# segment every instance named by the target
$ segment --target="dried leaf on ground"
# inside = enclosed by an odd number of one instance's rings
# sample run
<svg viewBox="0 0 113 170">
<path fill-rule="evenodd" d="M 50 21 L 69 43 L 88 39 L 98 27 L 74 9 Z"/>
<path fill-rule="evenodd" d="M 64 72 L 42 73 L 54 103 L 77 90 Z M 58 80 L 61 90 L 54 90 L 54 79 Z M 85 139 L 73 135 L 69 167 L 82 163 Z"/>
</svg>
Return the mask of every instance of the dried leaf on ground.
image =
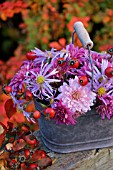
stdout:
<svg viewBox="0 0 113 170">
<path fill-rule="evenodd" d="M 52 159 L 49 157 L 45 157 L 47 158 L 42 158 L 42 159 L 38 161 L 38 166 L 42 168 L 43 169 L 47 168 L 47 167 L 52 165 Z"/>
<path fill-rule="evenodd" d="M 25 147 L 26 143 L 23 139 L 17 139 L 19 140 L 15 140 L 13 144 L 13 150 L 16 151 L 23 149 Z"/>
</svg>

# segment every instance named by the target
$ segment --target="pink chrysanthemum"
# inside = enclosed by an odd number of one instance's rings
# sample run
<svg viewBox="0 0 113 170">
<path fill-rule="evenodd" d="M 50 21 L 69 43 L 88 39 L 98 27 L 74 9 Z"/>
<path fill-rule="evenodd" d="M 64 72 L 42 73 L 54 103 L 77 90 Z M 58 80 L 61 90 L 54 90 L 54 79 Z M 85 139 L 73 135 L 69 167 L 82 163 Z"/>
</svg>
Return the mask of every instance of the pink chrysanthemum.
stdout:
<svg viewBox="0 0 113 170">
<path fill-rule="evenodd" d="M 96 98 L 96 94 L 90 90 L 91 86 L 90 88 L 89 82 L 86 86 L 81 86 L 78 82 L 78 78 L 76 75 L 74 79 L 69 79 L 69 86 L 65 81 L 62 86 L 60 86 L 58 90 L 59 90 L 60 94 L 58 95 L 57 99 L 62 100 L 62 104 L 68 108 L 70 108 L 71 111 L 75 113 L 77 111 L 81 113 L 88 112 L 86 111 L 90 110 L 90 106 L 93 106 L 94 105 L 94 101 Z"/>
<path fill-rule="evenodd" d="M 55 111 L 55 115 L 54 120 L 55 118 L 56 123 L 70 125 L 70 124 L 75 125 L 76 124 L 76 120 L 72 117 L 74 116 L 73 112 L 71 112 L 69 108 L 67 108 L 64 106 L 63 106 L 61 101 L 57 102 L 55 102 L 53 106 L 53 107 Z"/>
</svg>

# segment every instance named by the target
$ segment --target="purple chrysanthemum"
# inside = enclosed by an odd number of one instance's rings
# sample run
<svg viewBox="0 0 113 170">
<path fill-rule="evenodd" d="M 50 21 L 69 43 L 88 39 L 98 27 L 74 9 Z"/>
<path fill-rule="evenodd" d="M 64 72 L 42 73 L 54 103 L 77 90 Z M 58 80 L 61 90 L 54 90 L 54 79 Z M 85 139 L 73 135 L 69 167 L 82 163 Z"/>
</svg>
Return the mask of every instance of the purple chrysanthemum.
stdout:
<svg viewBox="0 0 113 170">
<path fill-rule="evenodd" d="M 105 69 L 110 66 L 110 63 L 106 60 L 104 59 L 103 58 L 99 68 L 95 65 L 94 67 L 93 76 L 94 79 L 93 84 L 93 90 L 99 97 L 100 98 L 102 99 L 100 100 L 104 100 L 104 98 L 102 96 L 105 94 L 113 93 L 112 85 L 113 83 L 113 78 L 111 78 L 109 79 L 105 74 Z M 92 76 L 92 72 L 90 71 L 86 71 L 86 72 L 90 77 Z"/>
<path fill-rule="evenodd" d="M 93 75 L 94 73 L 93 77 L 94 75 L 94 80 L 96 80 L 100 82 L 102 80 L 106 78 L 105 74 L 105 70 L 108 66 L 109 64 L 107 60 L 102 59 L 102 62 L 99 69 L 95 64 L 94 66 L 94 68 Z M 86 71 L 87 74 L 91 77 L 92 77 L 92 71 L 88 72 L 90 71 Z"/>
<path fill-rule="evenodd" d="M 22 85 L 23 85 L 27 72 L 28 74 L 29 72 L 32 68 L 32 62 L 27 60 L 25 61 L 24 61 L 22 66 L 21 67 L 21 68 L 15 75 L 11 81 L 9 85 L 12 87 L 12 92 L 14 96 L 18 93 L 16 92 L 20 92 L 18 91 L 22 89 Z"/>
<path fill-rule="evenodd" d="M 18 71 L 15 75 L 11 81 L 9 85 L 12 87 L 12 92 L 14 96 L 22 89 L 22 86 L 24 82 L 26 72 L 23 68 L 22 70 Z"/>
<path fill-rule="evenodd" d="M 87 50 L 83 49 L 85 48 L 74 47 L 74 45 L 72 44 L 70 44 L 65 47 L 67 48 L 60 50 L 62 51 L 57 52 L 56 56 L 53 58 L 51 62 L 55 69 L 56 67 L 59 72 L 57 76 L 61 79 L 64 79 L 65 75 L 67 77 L 71 77 L 72 75 L 76 75 L 77 68 L 75 66 L 75 68 L 70 65 L 70 62 L 74 61 L 75 62 L 76 62 L 77 59 L 78 64 L 79 63 L 77 67 L 79 67 L 80 63 L 81 65 L 82 63 L 86 58 L 86 55 L 88 59 L 88 56 L 86 54 Z M 63 64 L 59 64 L 59 60 L 61 63 Z M 76 59 L 75 61 L 74 59 L 75 59 Z"/>
<path fill-rule="evenodd" d="M 29 74 L 26 78 L 25 83 L 27 84 L 27 88 L 31 91 L 34 96 L 40 98 L 40 99 L 51 98 L 53 96 L 54 92 L 54 91 L 51 85 L 50 85 L 51 83 L 60 82 L 60 80 L 54 78 L 53 76 L 54 76 L 59 72 L 55 69 L 51 69 L 52 67 L 52 65 L 47 63 L 45 65 L 42 61 L 41 66 L 39 72 L 36 72 L 34 67 L 34 70 L 30 70 L 30 77 Z"/>
<path fill-rule="evenodd" d="M 33 61 L 34 65 L 34 66 L 38 64 L 40 65 L 43 61 L 44 62 L 46 63 L 50 61 L 48 60 L 51 60 L 55 58 L 60 52 L 56 51 L 53 47 L 51 50 L 52 51 L 46 51 L 48 50 L 44 51 L 44 52 L 37 48 L 33 49 L 35 50 L 31 50 L 34 54 L 35 55 L 37 56 L 35 60 Z"/>
<path fill-rule="evenodd" d="M 83 48 L 79 48 L 78 46 L 76 47 L 72 44 L 70 44 L 66 46 L 66 49 L 69 51 L 70 55 L 71 58 L 75 57 L 76 58 L 81 59 L 81 62 L 82 60 L 85 56 L 86 50 Z"/>
<path fill-rule="evenodd" d="M 61 101 L 57 102 L 55 102 L 53 106 L 53 107 L 55 111 L 55 115 L 54 120 L 55 118 L 56 123 L 70 125 L 70 124 L 75 125 L 76 123 L 76 121 L 73 116 L 74 116 L 74 113 L 69 110 L 71 109 L 67 108 L 65 107 L 67 106 L 63 106 Z"/>
</svg>

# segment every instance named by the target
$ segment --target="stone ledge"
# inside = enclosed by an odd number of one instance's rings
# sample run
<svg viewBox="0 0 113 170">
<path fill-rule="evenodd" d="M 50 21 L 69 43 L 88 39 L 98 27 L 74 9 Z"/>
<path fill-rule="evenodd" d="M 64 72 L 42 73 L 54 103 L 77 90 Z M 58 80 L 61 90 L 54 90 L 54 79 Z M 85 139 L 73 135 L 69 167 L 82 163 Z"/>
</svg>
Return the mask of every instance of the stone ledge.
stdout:
<svg viewBox="0 0 113 170">
<path fill-rule="evenodd" d="M 108 148 L 100 149 L 99 149 L 97 153 L 96 150 L 87 151 L 71 153 L 67 154 L 59 154 L 55 153 L 55 155 L 54 155 L 56 159 L 52 166 L 47 168 L 47 170 L 113 170 L 113 147 Z"/>
<path fill-rule="evenodd" d="M 97 149 L 85 151 L 72 153 L 65 154 L 61 154 L 53 152 L 47 148 L 42 144 L 41 139 L 39 133 L 36 132 L 35 134 L 38 139 L 39 140 L 40 140 L 42 146 L 40 147 L 43 149 L 47 152 L 48 152 L 48 155 L 52 155 L 53 163 L 54 164 L 46 169 L 48 170 L 113 170 L 113 147 L 105 148 L 101 149 Z"/>
</svg>

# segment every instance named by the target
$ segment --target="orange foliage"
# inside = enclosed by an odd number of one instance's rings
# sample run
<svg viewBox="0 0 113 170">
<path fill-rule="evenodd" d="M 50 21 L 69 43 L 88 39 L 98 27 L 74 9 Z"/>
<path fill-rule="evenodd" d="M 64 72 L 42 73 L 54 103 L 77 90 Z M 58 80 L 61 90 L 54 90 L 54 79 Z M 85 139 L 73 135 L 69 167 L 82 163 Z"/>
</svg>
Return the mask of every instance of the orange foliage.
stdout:
<svg viewBox="0 0 113 170">
<path fill-rule="evenodd" d="M 0 4 L 0 18 L 4 21 L 8 20 L 7 19 L 7 18 L 11 18 L 15 15 L 13 14 L 19 13 L 24 9 L 28 7 L 27 3 L 21 0 L 20 0 L 16 2 L 14 0 L 10 2 L 9 1 L 3 2 L 5 3 Z"/>
<path fill-rule="evenodd" d="M 22 18 L 22 22 L 19 26 L 20 29 L 21 27 L 21 32 L 24 36 L 25 35 L 23 39 L 23 49 L 26 50 L 26 48 L 30 50 L 32 47 L 37 46 L 40 48 L 44 49 L 50 47 L 51 47 L 51 42 L 55 42 L 61 37 L 65 37 L 66 41 L 70 43 L 71 32 L 72 34 L 73 28 L 73 24 L 77 21 L 82 21 L 85 27 L 88 27 L 90 33 L 93 29 L 94 24 L 103 24 L 103 27 L 99 26 L 101 27 L 99 33 L 98 32 L 98 28 L 95 32 L 95 35 L 93 35 L 93 39 L 94 43 L 98 43 L 99 46 L 105 44 L 109 41 L 110 44 L 110 41 L 113 24 L 112 25 L 113 11 L 112 7 L 113 2 L 102 0 L 104 1 L 99 0 L 95 1 L 81 0 L 69 0 L 71 1 L 65 0 L 58 1 L 56 0 L 49 0 L 51 1 L 45 0 L 34 1 L 30 0 L 28 1 L 22 0 L 10 0 L 0 4 L 0 19 L 7 22 L 8 18 L 13 18 L 15 14 L 21 13 Z M 99 35 L 100 33 L 102 41 L 99 41 Z M 81 43 L 76 38 L 77 44 Z M 106 36 L 103 34 L 106 33 Z M 5 74 L 4 72 L 1 74 Z M 97 48 L 97 46 L 94 47 Z"/>
<path fill-rule="evenodd" d="M 4 107 L 7 100 L 10 99 L 10 96 L 6 95 L 7 94 L 2 93 L 2 86 L 4 83 L 7 84 L 17 71 L 22 64 L 22 61 L 27 57 L 23 56 L 21 57 L 19 56 L 15 57 L 11 57 L 7 62 L 4 62 L 0 60 L 0 94 L 1 92 L 0 97 L 0 120 L 3 124 L 7 125 L 7 121 L 9 120 L 14 123 L 15 127 L 17 125 L 17 121 L 19 123 L 25 122 L 26 120 L 22 113 L 17 112 L 9 119 L 7 116 L 6 112 L 5 107 Z"/>
<path fill-rule="evenodd" d="M 106 51 L 111 48 L 113 47 L 113 45 L 107 44 L 100 46 L 99 49 L 101 51 Z"/>
<path fill-rule="evenodd" d="M 84 24 L 85 27 L 89 26 L 88 25 L 88 21 L 89 23 L 90 17 L 89 16 L 83 17 L 79 18 L 81 17 L 77 17 L 73 16 L 70 21 L 67 25 L 68 30 L 71 32 L 73 31 L 73 26 L 75 22 L 80 21 Z"/>
<path fill-rule="evenodd" d="M 57 41 L 59 42 L 52 42 L 48 45 L 52 48 L 56 48 L 54 49 L 61 50 L 63 47 L 64 49 L 66 45 L 66 41 L 65 38 L 61 38 Z"/>
<path fill-rule="evenodd" d="M 0 64 L 1 62 L 0 67 L 0 71 L 1 69 L 0 76 L 0 82 L 2 83 L 6 83 L 12 78 L 19 68 L 21 66 L 22 62 L 25 58 L 25 56 L 20 56 L 22 57 L 18 56 L 20 57 L 11 57 L 10 60 L 9 60 L 6 62 L 4 62 L 0 60 Z"/>
<path fill-rule="evenodd" d="M 15 124 L 13 125 L 15 126 L 18 124 L 16 123 L 21 123 L 26 121 L 26 119 L 23 114 L 19 112 L 15 112 L 14 116 L 13 114 L 12 117 L 9 119 L 6 113 L 5 106 L 6 101 L 10 99 L 10 97 L 9 96 L 4 94 L 3 92 L 0 96 L 0 112 L 1 110 L 0 115 L 0 121 L 5 125 L 7 125 L 7 121 L 11 120 L 9 121 Z"/>
<path fill-rule="evenodd" d="M 31 103 L 26 107 L 25 111 L 28 112 L 34 112 L 35 110 L 34 102 Z"/>
</svg>

